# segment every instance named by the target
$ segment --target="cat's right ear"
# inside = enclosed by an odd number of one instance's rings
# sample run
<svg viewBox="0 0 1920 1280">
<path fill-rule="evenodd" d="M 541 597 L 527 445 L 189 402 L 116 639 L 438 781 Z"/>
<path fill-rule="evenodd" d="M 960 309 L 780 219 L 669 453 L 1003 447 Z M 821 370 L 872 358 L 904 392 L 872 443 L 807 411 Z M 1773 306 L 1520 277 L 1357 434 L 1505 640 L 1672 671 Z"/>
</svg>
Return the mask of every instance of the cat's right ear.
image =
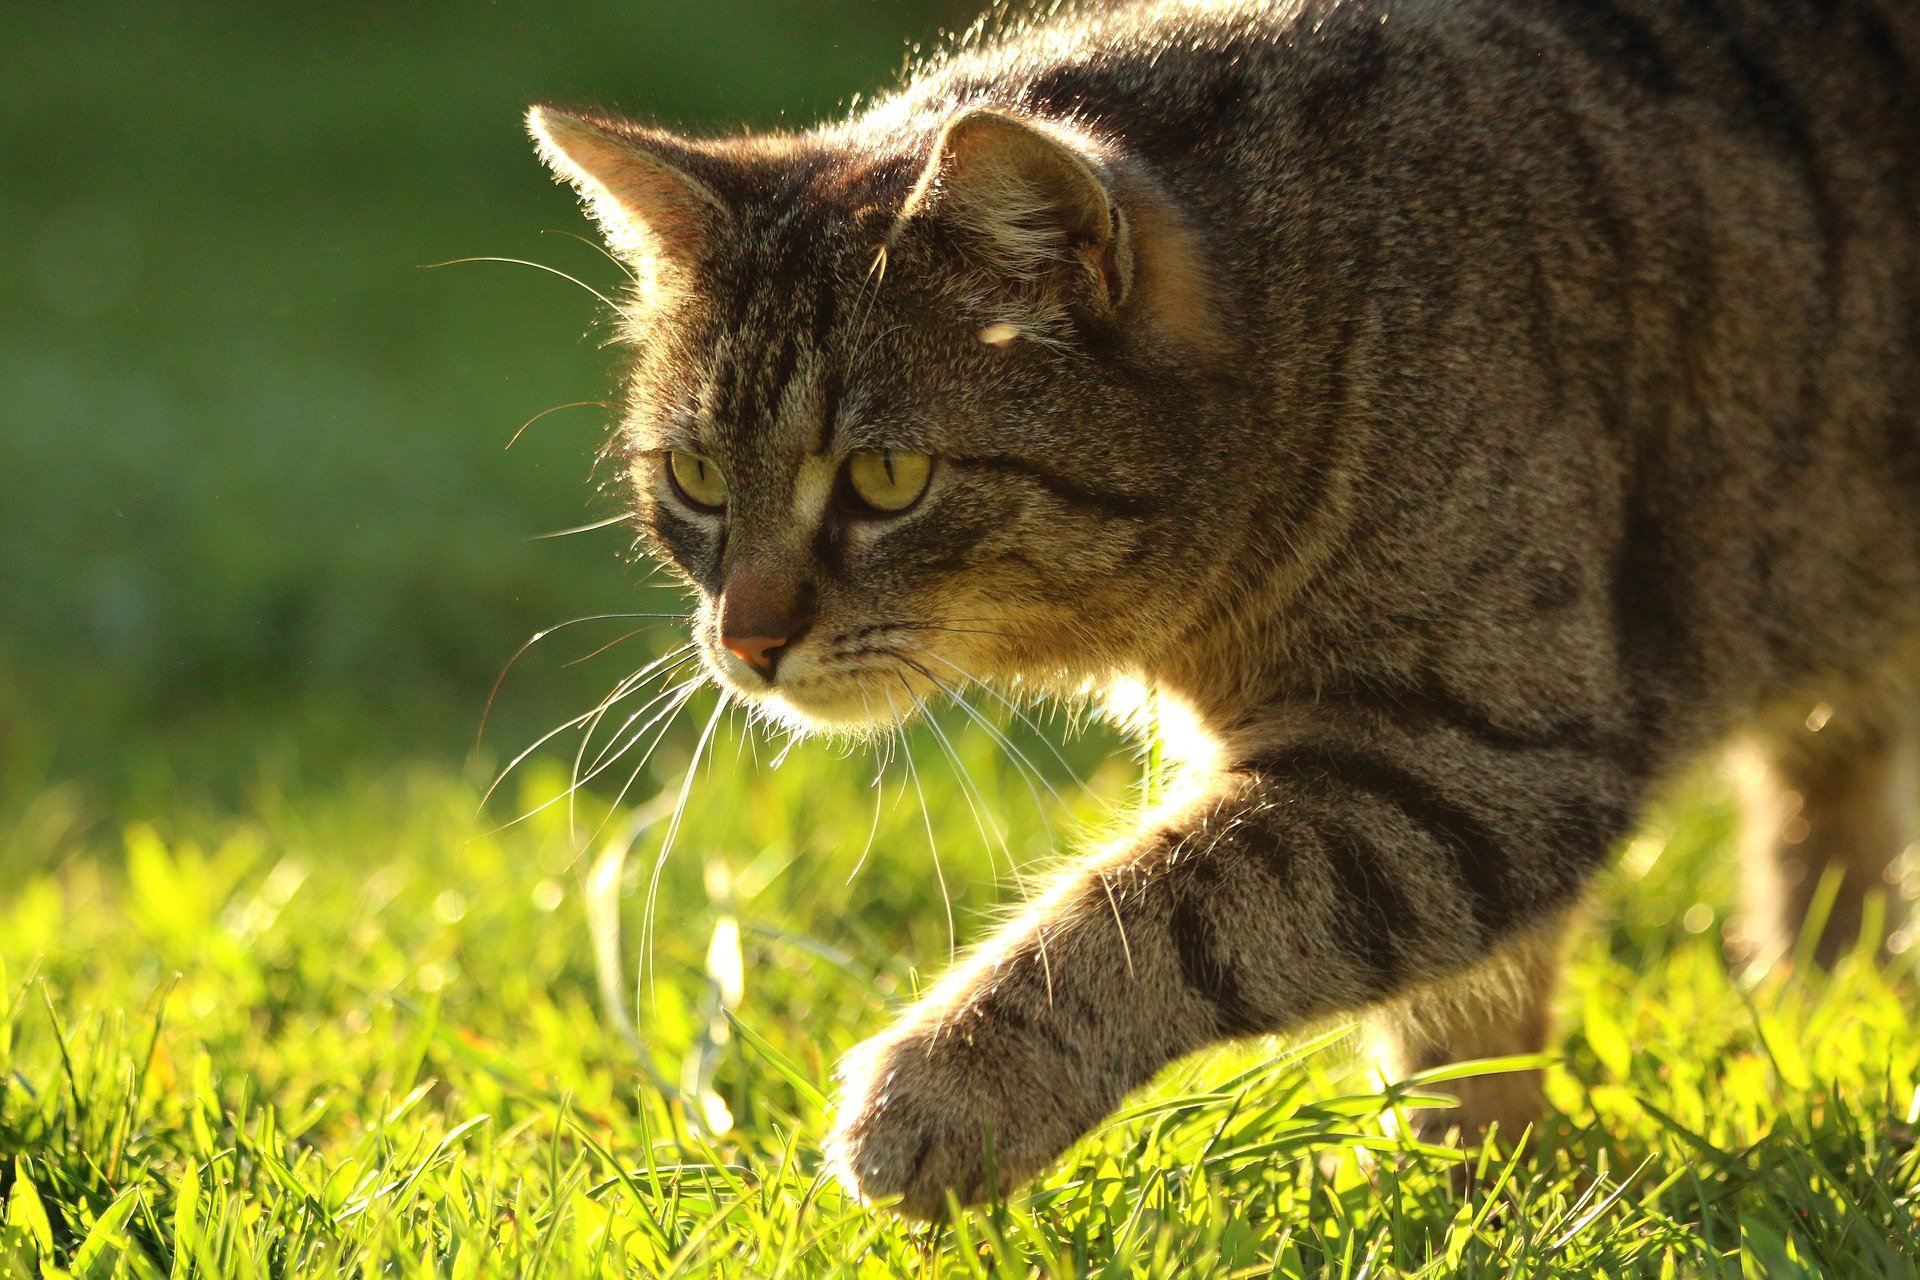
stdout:
<svg viewBox="0 0 1920 1280">
<path fill-rule="evenodd" d="M 535 106 L 528 111 L 527 123 L 541 156 L 558 177 L 573 186 L 599 225 L 611 249 L 635 268 L 643 291 L 650 293 L 684 283 L 694 273 L 730 215 L 724 202 L 711 188 L 683 168 L 675 152 L 686 152 L 667 135 L 589 119 L 545 106 Z"/>
</svg>

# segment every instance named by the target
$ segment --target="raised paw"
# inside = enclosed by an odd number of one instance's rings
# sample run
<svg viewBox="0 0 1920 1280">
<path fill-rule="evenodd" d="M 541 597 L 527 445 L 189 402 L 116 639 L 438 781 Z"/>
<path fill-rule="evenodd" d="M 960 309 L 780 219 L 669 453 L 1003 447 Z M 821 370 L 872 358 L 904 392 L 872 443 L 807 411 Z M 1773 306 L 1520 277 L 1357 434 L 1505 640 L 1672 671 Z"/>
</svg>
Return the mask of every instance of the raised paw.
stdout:
<svg viewBox="0 0 1920 1280">
<path fill-rule="evenodd" d="M 840 1066 L 841 1091 L 828 1153 L 842 1184 L 866 1203 L 898 1197 L 896 1209 L 906 1216 L 928 1220 L 942 1213 L 949 1191 L 965 1206 L 1013 1189 L 1060 1153 L 1108 1108 L 1084 1088 L 1084 1078 L 1067 1055 L 1027 1028 L 995 1027 L 989 1020 L 965 1019 L 963 1025 L 908 1026 L 859 1045 Z"/>
</svg>

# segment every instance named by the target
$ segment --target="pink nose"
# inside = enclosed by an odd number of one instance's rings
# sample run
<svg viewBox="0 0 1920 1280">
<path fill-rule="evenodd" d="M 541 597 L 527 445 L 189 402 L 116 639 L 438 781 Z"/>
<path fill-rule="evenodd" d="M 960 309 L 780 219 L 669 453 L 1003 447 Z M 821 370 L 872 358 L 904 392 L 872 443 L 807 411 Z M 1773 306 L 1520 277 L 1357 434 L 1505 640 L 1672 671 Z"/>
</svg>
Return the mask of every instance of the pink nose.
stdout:
<svg viewBox="0 0 1920 1280">
<path fill-rule="evenodd" d="M 722 645 L 771 684 L 780 660 L 806 633 L 812 621 L 812 594 L 792 571 L 750 563 L 729 570 L 721 597 L 717 621 Z"/>
<path fill-rule="evenodd" d="M 780 655 L 791 637 L 781 636 L 744 636 L 722 635 L 722 645 L 737 657 L 764 675 L 771 677 L 777 665 Z"/>
</svg>

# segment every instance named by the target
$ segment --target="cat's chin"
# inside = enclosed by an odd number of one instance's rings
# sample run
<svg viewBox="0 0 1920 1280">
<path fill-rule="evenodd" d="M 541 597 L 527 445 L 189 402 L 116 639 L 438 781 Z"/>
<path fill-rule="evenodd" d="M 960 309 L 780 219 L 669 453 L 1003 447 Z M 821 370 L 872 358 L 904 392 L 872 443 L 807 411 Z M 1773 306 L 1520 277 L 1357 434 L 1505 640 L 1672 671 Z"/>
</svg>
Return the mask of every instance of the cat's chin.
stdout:
<svg viewBox="0 0 1920 1280">
<path fill-rule="evenodd" d="M 704 654 L 708 673 L 736 702 L 751 707 L 761 717 L 797 734 L 854 738 L 874 737 L 912 718 L 928 699 L 941 695 L 942 688 L 919 670 L 876 664 L 849 666 L 821 663 L 805 653 L 781 664 L 778 679 L 771 687 L 742 662 L 709 649 Z"/>
<path fill-rule="evenodd" d="M 809 736 L 866 738 L 879 734 L 908 719 L 918 702 L 909 700 L 898 682 L 882 688 L 856 681 L 836 680 L 806 680 L 772 688 L 743 688 L 733 680 L 721 681 L 735 699 L 753 708 L 760 716 L 792 732 Z"/>
<path fill-rule="evenodd" d="M 768 718 L 791 731 L 807 735 L 866 738 L 881 733 L 905 719 L 897 707 L 850 688 L 812 688 L 803 686 L 795 689 L 777 689 L 749 699 L 753 706 Z"/>
</svg>

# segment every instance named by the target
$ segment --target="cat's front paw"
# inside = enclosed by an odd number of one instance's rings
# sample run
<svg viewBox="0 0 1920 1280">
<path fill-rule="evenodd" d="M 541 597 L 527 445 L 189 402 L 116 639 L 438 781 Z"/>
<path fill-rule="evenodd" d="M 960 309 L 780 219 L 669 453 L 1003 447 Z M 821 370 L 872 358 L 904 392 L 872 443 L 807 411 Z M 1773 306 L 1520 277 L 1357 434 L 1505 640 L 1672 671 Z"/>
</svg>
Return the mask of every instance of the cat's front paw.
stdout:
<svg viewBox="0 0 1920 1280">
<path fill-rule="evenodd" d="M 1019 1031 L 976 1026 L 911 1027 L 882 1035 L 857 1046 L 840 1067 L 841 1092 L 828 1154 L 844 1186 L 866 1203 L 897 1197 L 896 1210 L 912 1218 L 929 1219 L 941 1214 L 949 1191 L 965 1206 L 1012 1189 L 1059 1154 L 1099 1113 L 1073 1094 L 1070 1075 Z"/>
</svg>

